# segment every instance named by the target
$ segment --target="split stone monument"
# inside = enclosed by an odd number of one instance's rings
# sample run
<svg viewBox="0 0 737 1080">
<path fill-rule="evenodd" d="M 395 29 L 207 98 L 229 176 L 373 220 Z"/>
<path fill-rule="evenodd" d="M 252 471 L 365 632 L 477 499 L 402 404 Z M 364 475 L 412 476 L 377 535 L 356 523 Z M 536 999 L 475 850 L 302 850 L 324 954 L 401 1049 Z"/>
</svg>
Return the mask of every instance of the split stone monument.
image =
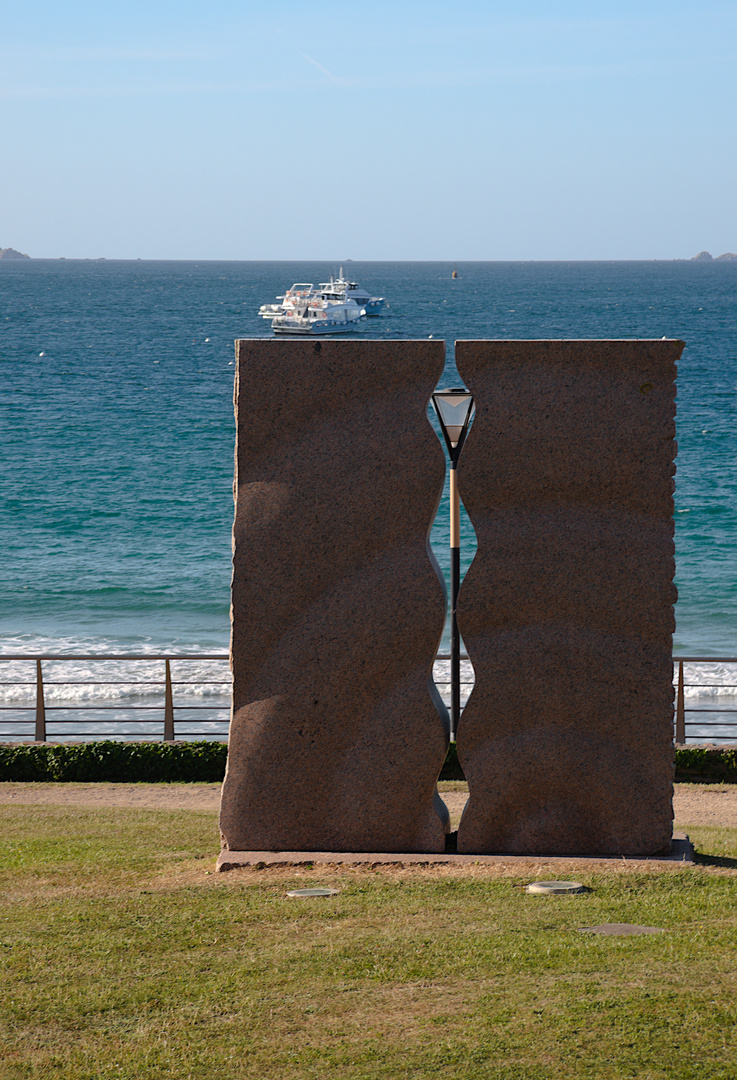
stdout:
<svg viewBox="0 0 737 1080">
<path fill-rule="evenodd" d="M 458 851 L 569 854 L 652 854 L 669 845 L 672 830 L 673 732 L 672 646 L 675 560 L 673 533 L 675 366 L 684 344 L 673 341 L 457 342 L 456 365 L 476 400 L 476 418 L 459 464 L 459 489 L 479 540 L 477 555 L 462 586 L 458 606 L 459 627 L 475 669 L 476 685 L 459 727 L 456 746 L 471 792 L 459 831 Z"/>
<path fill-rule="evenodd" d="M 456 741 L 471 795 L 457 835 L 460 853 L 575 854 L 654 854 L 669 845 L 672 824 L 673 700 L 671 659 L 674 589 L 673 509 L 675 366 L 684 344 L 665 341 L 458 341 L 457 368 L 476 401 L 476 416 L 459 462 L 459 490 L 477 534 L 478 551 L 461 589 L 457 617 L 477 678 Z M 443 485 L 443 453 L 426 419 L 427 403 L 443 369 L 444 345 L 436 342 L 314 340 L 237 342 L 237 430 L 232 653 L 234 693 L 228 764 L 221 805 L 221 831 L 227 851 L 443 852 L 448 822 L 434 787 L 447 750 L 447 715 L 429 678 L 444 621 L 444 596 L 426 541 Z"/>
<path fill-rule="evenodd" d="M 448 744 L 447 727 L 429 689 L 433 659 L 443 631 L 445 604 L 442 584 L 429 555 L 428 534 L 442 494 L 444 454 L 426 416 L 428 400 L 443 370 L 446 349 L 441 341 L 239 340 L 235 406 L 237 427 L 232 624 L 233 708 L 227 770 L 221 804 L 221 831 L 228 850 L 443 852 L 448 815 L 435 792 Z"/>
</svg>

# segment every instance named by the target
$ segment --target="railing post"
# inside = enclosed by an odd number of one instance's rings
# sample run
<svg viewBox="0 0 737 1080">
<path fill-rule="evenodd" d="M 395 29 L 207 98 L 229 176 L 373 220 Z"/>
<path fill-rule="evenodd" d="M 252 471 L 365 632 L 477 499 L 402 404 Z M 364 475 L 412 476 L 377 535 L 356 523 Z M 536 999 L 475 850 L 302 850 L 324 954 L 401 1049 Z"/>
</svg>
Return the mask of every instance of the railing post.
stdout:
<svg viewBox="0 0 737 1080">
<path fill-rule="evenodd" d="M 683 661 L 679 660 L 679 665 L 678 678 L 675 740 L 676 744 L 684 745 L 686 740 L 685 731 L 685 712 L 684 689 L 684 672 Z"/>
<path fill-rule="evenodd" d="M 42 660 L 36 659 L 36 704 L 35 733 L 34 738 L 36 742 L 46 742 L 46 737 L 45 703 L 44 700 L 42 666 Z"/>
<path fill-rule="evenodd" d="M 169 741 L 173 742 L 175 740 L 174 727 L 174 720 L 173 697 L 171 676 L 170 659 L 165 659 L 165 702 L 164 725 L 164 741 Z"/>
</svg>

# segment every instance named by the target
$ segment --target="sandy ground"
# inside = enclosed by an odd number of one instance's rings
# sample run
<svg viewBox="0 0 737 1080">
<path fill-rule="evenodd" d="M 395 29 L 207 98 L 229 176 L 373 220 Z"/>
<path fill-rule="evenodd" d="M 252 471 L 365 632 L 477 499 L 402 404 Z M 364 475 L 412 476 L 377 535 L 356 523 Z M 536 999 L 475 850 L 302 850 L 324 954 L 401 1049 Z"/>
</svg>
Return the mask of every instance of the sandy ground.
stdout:
<svg viewBox="0 0 737 1080">
<path fill-rule="evenodd" d="M 47 804 L 99 807 L 118 806 L 146 809 L 201 810 L 216 812 L 219 806 L 220 783 L 169 784 L 57 783 L 26 783 L 0 782 L 0 804 L 30 805 Z M 700 785 L 676 784 L 674 799 L 675 826 L 680 827 L 691 825 L 737 827 L 737 785 L 704 784 Z M 462 790 L 440 791 L 451 813 L 452 826 L 456 828 L 468 793 Z"/>
</svg>

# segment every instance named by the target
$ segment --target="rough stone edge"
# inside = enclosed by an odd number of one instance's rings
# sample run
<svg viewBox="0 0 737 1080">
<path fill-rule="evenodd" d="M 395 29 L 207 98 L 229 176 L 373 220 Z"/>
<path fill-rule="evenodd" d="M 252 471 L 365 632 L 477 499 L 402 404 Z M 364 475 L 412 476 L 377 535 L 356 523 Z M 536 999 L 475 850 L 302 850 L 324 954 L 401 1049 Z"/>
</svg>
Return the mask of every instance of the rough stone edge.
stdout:
<svg viewBox="0 0 737 1080">
<path fill-rule="evenodd" d="M 594 864 L 620 864 L 624 861 L 641 863 L 646 862 L 695 864 L 693 846 L 686 834 L 675 833 L 669 851 L 651 855 L 615 856 L 510 855 L 496 855 L 412 853 L 375 853 L 327 852 L 221 851 L 216 863 L 216 872 L 222 872 L 242 868 L 267 868 L 285 866 L 302 866 L 306 864 L 327 865 L 419 865 L 500 865 L 508 863 L 525 863 L 542 861 L 555 863 Z"/>
</svg>

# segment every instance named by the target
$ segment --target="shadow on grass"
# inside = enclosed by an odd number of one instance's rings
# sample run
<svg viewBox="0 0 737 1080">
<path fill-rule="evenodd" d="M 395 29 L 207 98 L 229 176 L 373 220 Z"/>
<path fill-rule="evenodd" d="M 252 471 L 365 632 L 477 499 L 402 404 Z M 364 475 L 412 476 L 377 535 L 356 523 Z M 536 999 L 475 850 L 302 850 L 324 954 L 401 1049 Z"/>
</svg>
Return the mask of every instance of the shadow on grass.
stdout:
<svg viewBox="0 0 737 1080">
<path fill-rule="evenodd" d="M 726 857 L 713 856 L 694 851 L 694 860 L 696 864 L 701 865 L 724 868 L 737 869 L 737 859 Z"/>
</svg>

